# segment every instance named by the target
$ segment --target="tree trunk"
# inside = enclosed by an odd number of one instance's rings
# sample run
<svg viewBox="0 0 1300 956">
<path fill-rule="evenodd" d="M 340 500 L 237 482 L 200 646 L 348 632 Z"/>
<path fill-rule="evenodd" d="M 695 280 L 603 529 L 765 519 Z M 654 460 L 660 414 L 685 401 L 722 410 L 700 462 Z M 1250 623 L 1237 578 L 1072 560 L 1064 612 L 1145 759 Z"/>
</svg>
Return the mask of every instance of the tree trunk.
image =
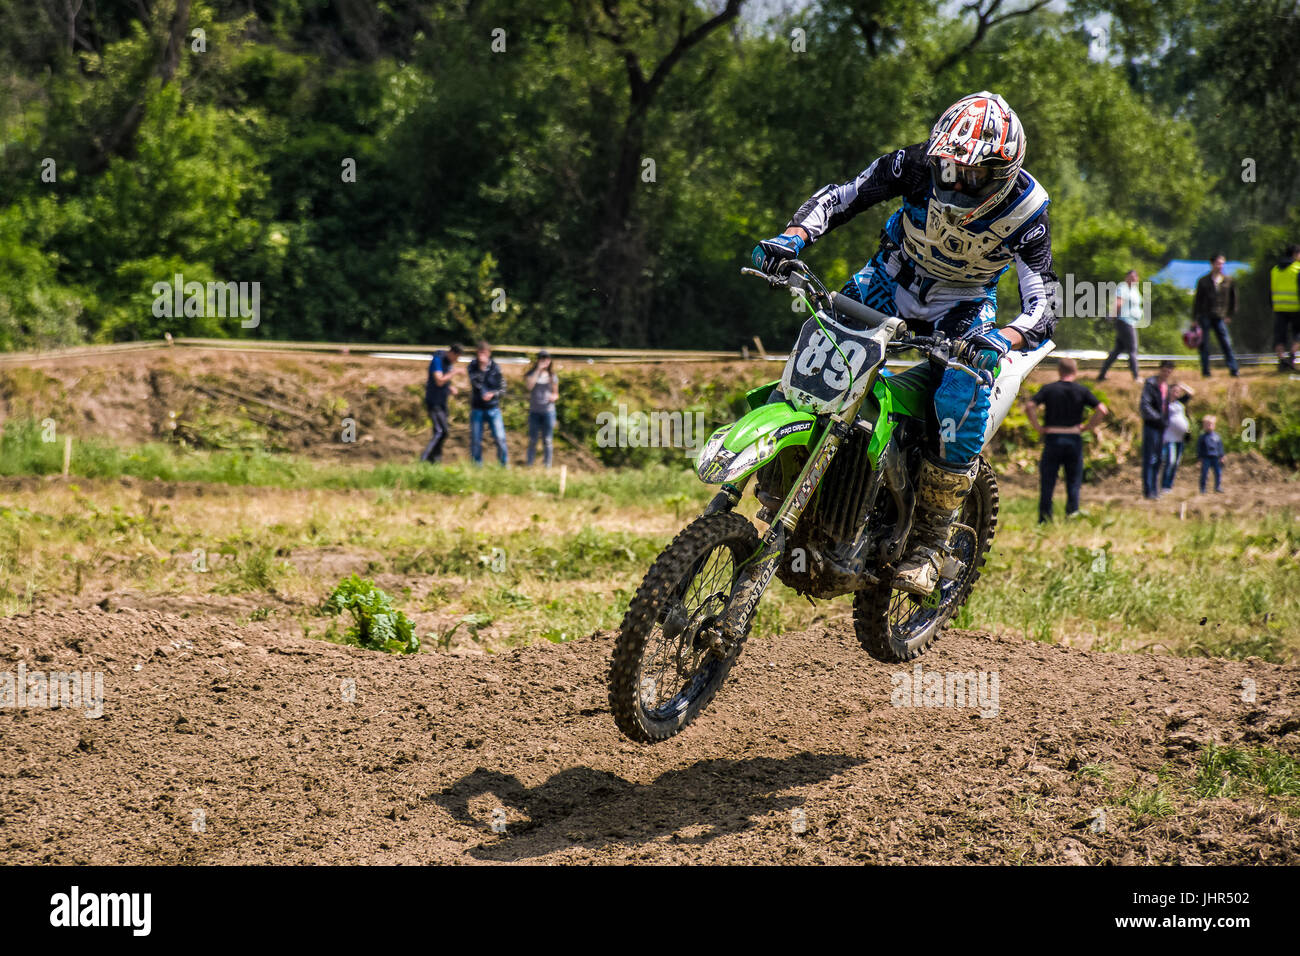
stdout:
<svg viewBox="0 0 1300 956">
<path fill-rule="evenodd" d="M 649 278 L 643 274 L 648 252 L 643 236 L 632 221 L 632 204 L 639 180 L 644 144 L 645 114 L 649 103 L 634 104 L 622 130 L 618 158 L 602 212 L 602 230 L 593 257 L 596 268 L 595 281 L 604 313 L 600 325 L 613 336 L 615 347 L 642 347 L 647 343 L 646 324 L 648 317 L 645 304 Z"/>
<path fill-rule="evenodd" d="M 647 344 L 647 329 L 652 319 L 648 307 L 650 282 L 647 274 L 652 255 L 643 228 L 634 215 L 633 206 L 640 179 L 647 116 L 665 79 L 691 48 L 737 16 L 744 0 L 729 0 L 719 13 L 688 31 L 685 26 L 686 14 L 680 16 L 676 43 L 646 78 L 636 53 L 620 35 L 606 36 L 615 43 L 626 64 L 629 84 L 629 109 L 620 134 L 618 156 L 610 178 L 600 220 L 593 232 L 598 238 L 592 251 L 593 282 L 603 313 L 597 326 L 614 338 L 614 346 L 637 347 Z"/>
<path fill-rule="evenodd" d="M 178 68 L 188 30 L 192 0 L 177 0 L 176 9 L 168 28 L 165 40 L 160 43 L 154 62 L 152 72 L 161 78 L 163 86 L 172 80 Z M 144 99 L 137 99 L 130 107 L 116 128 L 99 144 L 96 154 L 89 164 L 87 172 L 96 173 L 106 168 L 112 155 L 126 151 L 128 145 L 133 139 L 143 117 Z"/>
</svg>

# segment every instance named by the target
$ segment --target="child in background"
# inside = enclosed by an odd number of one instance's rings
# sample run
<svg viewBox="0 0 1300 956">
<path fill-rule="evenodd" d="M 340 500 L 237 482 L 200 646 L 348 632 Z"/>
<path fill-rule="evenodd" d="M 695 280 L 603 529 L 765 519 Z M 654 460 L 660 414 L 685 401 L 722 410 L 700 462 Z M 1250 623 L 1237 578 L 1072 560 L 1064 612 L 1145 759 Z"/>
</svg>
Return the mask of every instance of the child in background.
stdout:
<svg viewBox="0 0 1300 956">
<path fill-rule="evenodd" d="M 1221 492 L 1222 461 L 1224 454 L 1224 447 L 1222 439 L 1216 432 L 1217 418 L 1213 415 L 1206 415 L 1202 420 L 1202 432 L 1197 443 L 1197 456 L 1201 463 L 1199 489 L 1201 493 L 1205 493 L 1208 472 L 1213 469 L 1215 477 L 1215 493 Z"/>
<path fill-rule="evenodd" d="M 1190 429 L 1190 423 L 1187 417 L 1184 400 L 1190 399 L 1194 392 L 1188 387 L 1181 384 L 1174 384 L 1170 391 L 1168 422 L 1162 437 L 1162 470 L 1161 487 L 1164 492 L 1172 490 L 1176 474 L 1184 452 L 1186 437 Z"/>
</svg>

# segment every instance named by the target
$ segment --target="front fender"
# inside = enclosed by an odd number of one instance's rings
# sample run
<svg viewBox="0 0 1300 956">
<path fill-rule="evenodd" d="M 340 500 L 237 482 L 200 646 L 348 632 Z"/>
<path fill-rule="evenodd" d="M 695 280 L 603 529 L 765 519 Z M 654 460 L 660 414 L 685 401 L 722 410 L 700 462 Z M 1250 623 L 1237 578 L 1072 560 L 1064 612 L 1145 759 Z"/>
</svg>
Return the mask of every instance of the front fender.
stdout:
<svg viewBox="0 0 1300 956">
<path fill-rule="evenodd" d="M 734 482 L 748 476 L 789 447 L 808 444 L 815 430 L 816 417 L 811 413 L 797 410 L 784 401 L 759 406 L 734 423 L 720 428 L 709 437 L 696 462 L 697 475 L 705 482 L 715 484 Z"/>
</svg>

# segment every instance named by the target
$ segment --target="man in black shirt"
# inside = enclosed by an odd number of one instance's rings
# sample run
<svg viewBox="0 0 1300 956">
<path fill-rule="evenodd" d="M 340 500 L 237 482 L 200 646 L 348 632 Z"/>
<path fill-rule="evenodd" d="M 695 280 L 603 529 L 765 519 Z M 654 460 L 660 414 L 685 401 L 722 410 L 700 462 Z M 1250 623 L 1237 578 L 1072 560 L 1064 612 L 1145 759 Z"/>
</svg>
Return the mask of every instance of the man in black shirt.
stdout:
<svg viewBox="0 0 1300 956">
<path fill-rule="evenodd" d="M 1237 303 L 1236 287 L 1232 279 L 1222 271 L 1226 258 L 1219 253 L 1210 259 L 1211 271 L 1198 279 L 1193 302 L 1193 319 L 1200 326 L 1202 334 L 1200 354 L 1203 377 L 1210 377 L 1210 336 L 1212 331 L 1218 339 L 1231 375 L 1237 378 L 1239 371 L 1228 328 L 1234 316 Z"/>
<path fill-rule="evenodd" d="M 446 350 L 434 353 L 429 366 L 426 386 L 425 406 L 432 423 L 433 434 L 420 460 L 435 464 L 440 463 L 443 445 L 448 433 L 448 414 L 447 403 L 449 395 L 455 393 L 457 387 L 451 380 L 462 352 L 461 345 L 453 344 Z"/>
<path fill-rule="evenodd" d="M 1077 514 L 1083 473 L 1083 431 L 1094 431 L 1104 417 L 1109 414 L 1108 410 L 1090 390 L 1076 382 L 1077 364 L 1072 358 L 1058 359 L 1059 380 L 1044 386 L 1026 401 L 1026 410 L 1030 423 L 1043 438 L 1043 450 L 1040 462 L 1040 486 L 1039 523 L 1052 520 L 1053 498 L 1058 471 L 1064 467 L 1067 490 L 1066 517 Z M 1084 424 L 1084 409 L 1095 409 Z M 1040 406 L 1043 410 L 1043 420 L 1040 426 L 1038 414 Z"/>
</svg>

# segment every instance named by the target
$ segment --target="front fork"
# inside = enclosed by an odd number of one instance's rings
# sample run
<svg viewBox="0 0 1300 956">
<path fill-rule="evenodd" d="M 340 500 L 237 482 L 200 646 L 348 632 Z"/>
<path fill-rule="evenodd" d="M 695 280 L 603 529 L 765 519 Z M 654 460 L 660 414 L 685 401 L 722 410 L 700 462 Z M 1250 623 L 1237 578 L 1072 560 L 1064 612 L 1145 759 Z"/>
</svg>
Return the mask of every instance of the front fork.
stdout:
<svg viewBox="0 0 1300 956">
<path fill-rule="evenodd" d="M 709 637 L 710 651 L 720 657 L 729 656 L 747 632 L 755 609 L 775 573 L 785 549 L 786 534 L 794 529 L 849 431 L 849 424 L 837 418 L 832 420 L 796 480 L 794 487 L 773 518 L 755 554 L 742 565 L 721 623 Z M 714 502 L 729 492 L 724 488 Z"/>
</svg>

